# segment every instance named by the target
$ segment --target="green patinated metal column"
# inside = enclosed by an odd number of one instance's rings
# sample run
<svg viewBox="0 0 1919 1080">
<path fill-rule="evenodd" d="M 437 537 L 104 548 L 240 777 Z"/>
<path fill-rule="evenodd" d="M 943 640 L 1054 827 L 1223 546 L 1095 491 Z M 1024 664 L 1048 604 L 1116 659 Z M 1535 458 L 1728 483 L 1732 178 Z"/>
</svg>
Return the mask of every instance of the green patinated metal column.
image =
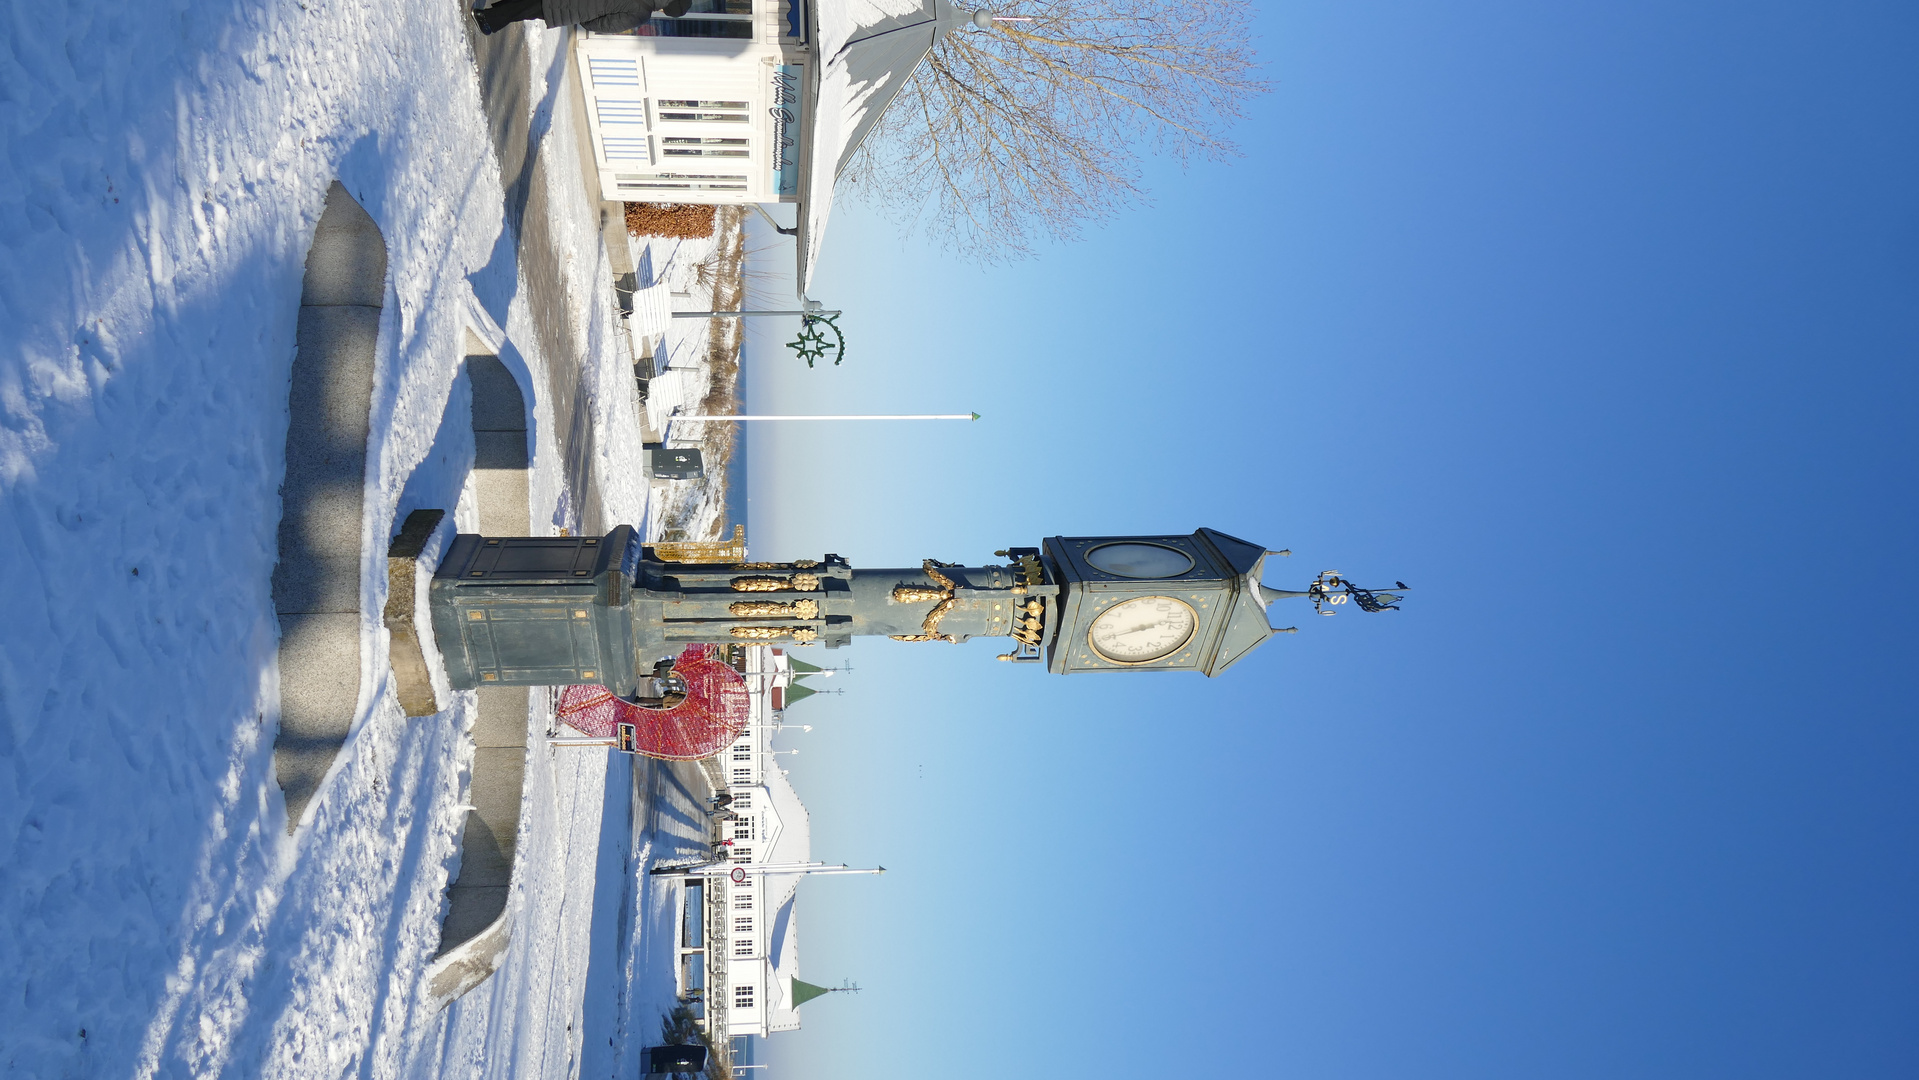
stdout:
<svg viewBox="0 0 1919 1080">
<path fill-rule="evenodd" d="M 496 538 L 458 535 L 433 577 L 429 595 L 434 633 L 454 689 L 485 686 L 599 683 L 629 697 L 660 660 L 695 642 L 843 646 L 857 635 L 884 635 L 911 641 L 963 641 L 975 637 L 1016 637 L 1035 659 L 1046 596 L 1056 595 L 1034 555 L 1023 565 L 956 567 L 929 561 L 918 569 L 855 570 L 837 555 L 782 563 L 695 564 L 662 561 L 624 525 L 603 537 Z"/>
<path fill-rule="evenodd" d="M 1006 563 L 964 567 L 927 559 L 919 567 L 856 570 L 836 554 L 812 561 L 704 563 L 668 561 L 624 525 L 603 537 L 494 538 L 465 534 L 455 537 L 428 590 L 434 636 L 453 687 L 598 683 L 631 700 L 665 660 L 694 643 L 841 647 L 862 634 L 904 641 L 957 643 L 986 636 L 1014 639 L 1003 660 L 1045 663 L 1054 674 L 1184 669 L 1215 676 L 1278 632 L 1267 620 L 1268 604 L 1284 598 L 1307 598 L 1325 615 L 1350 598 L 1363 611 L 1397 610 L 1398 595 L 1359 588 L 1328 570 L 1303 592 L 1268 590 L 1260 581 L 1266 557 L 1275 553 L 1215 530 L 1153 537 L 1051 537 L 1041 546 L 996 552 Z"/>
</svg>

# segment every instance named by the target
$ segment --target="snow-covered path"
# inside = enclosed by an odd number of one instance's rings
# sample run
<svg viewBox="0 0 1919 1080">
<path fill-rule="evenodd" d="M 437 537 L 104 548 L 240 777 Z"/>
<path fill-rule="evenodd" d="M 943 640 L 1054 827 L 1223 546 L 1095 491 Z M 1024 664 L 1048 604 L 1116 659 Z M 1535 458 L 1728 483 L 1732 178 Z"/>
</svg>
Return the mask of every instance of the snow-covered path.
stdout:
<svg viewBox="0 0 1919 1080">
<path fill-rule="evenodd" d="M 675 777 L 677 765 L 563 750 L 551 756 L 555 774 L 574 774 L 536 799 L 548 799 L 564 787 L 572 799 L 550 803 L 555 819 L 540 823 L 540 833 L 560 839 L 529 864 L 525 913 L 546 920 L 545 928 L 516 929 L 515 943 L 499 973 L 453 1005 L 424 1033 L 407 1073 L 415 1077 L 534 1076 L 625 1077 L 634 1074 L 634 1048 L 657 1040 L 659 1019 L 674 1003 L 675 924 L 681 910 L 679 885 L 633 872 L 655 860 L 684 861 L 705 850 L 706 820 L 695 778 Z M 593 771 L 604 771 L 601 804 L 585 806 Z M 529 791 L 537 783 L 529 769 Z"/>
<path fill-rule="evenodd" d="M 143 0 L 15 10 L 0 54 L 0 368 L 0 969 L 0 1069 L 19 1076 L 389 1076 L 411 1074 L 567 1075 L 584 982 L 555 987 L 554 972 L 584 980 L 594 897 L 578 888 L 601 864 L 609 779 L 633 787 L 599 755 L 536 753 L 526 773 L 536 867 L 514 902 L 526 905 L 507 979 L 447 1014 L 422 1009 L 419 977 L 434 948 L 469 754 L 470 695 L 434 718 L 405 719 L 388 684 L 378 615 L 363 618 L 362 699 L 355 730 L 308 823 L 290 840 L 270 758 L 277 698 L 276 629 L 271 597 L 290 367 L 304 258 L 329 185 L 337 177 L 383 229 L 390 279 L 381 323 L 368 465 L 363 612 L 378 613 L 384 579 L 374 555 L 408 508 L 457 503 L 470 461 L 433 442 L 448 404 L 465 400 L 459 372 L 469 330 L 491 340 L 533 386 L 533 518 L 564 526 L 579 494 L 563 491 L 545 361 L 531 328 L 458 0 L 380 6 L 329 0 Z M 565 239 L 587 369 L 616 374 L 597 224 L 578 202 L 548 201 L 554 234 Z M 640 515 L 645 495 L 624 478 L 638 438 L 614 424 L 595 447 L 609 515 Z M 634 412 L 630 377 L 584 381 L 596 423 Z M 543 34 L 527 75 L 536 102 L 561 41 Z M 486 1038 L 462 1038 L 461 1015 L 486 1008 L 498 1019 Z M 475 1071 L 461 1052 L 511 1046 Z M 570 115 L 557 114 L 544 136 L 571 139 Z"/>
</svg>

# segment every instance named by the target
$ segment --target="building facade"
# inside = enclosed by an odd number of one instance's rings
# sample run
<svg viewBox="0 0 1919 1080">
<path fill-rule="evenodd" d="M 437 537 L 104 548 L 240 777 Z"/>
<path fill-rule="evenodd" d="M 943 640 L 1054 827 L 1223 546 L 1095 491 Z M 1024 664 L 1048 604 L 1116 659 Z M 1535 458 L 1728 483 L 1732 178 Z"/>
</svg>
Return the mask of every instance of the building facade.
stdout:
<svg viewBox="0 0 1919 1080">
<path fill-rule="evenodd" d="M 693 10 L 679 20 L 657 15 L 639 30 L 617 34 L 582 33 L 574 46 L 601 194 L 607 200 L 722 204 L 794 202 L 799 199 L 799 147 L 809 52 L 804 43 L 803 9 L 790 0 L 694 0 Z"/>
<path fill-rule="evenodd" d="M 810 279 L 839 176 L 897 92 L 940 37 L 965 21 L 951 0 L 693 0 L 693 9 L 677 20 L 659 14 L 634 31 L 610 34 L 581 32 L 573 45 L 601 197 L 609 201 L 717 204 L 798 203 L 797 252 L 802 290 Z"/>
<path fill-rule="evenodd" d="M 744 648 L 744 672 L 751 695 L 749 722 L 738 740 L 719 755 L 731 801 L 717 823 L 716 846 L 726 865 L 687 885 L 681 945 L 681 993 L 697 988 L 703 991 L 707 1028 L 715 1037 L 769 1034 L 801 1026 L 791 987 L 798 976 L 797 889 L 811 864 L 809 815 L 783 770 L 779 769 L 770 744 L 780 722 L 780 705 L 795 675 L 783 650 L 761 646 Z"/>
</svg>

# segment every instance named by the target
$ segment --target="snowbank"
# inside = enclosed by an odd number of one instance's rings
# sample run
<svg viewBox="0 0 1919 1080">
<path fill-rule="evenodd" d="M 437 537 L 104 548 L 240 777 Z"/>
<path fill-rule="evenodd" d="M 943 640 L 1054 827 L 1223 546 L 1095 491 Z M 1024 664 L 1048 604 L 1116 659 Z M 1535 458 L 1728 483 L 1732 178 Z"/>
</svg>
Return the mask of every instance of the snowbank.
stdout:
<svg viewBox="0 0 1919 1080">
<path fill-rule="evenodd" d="M 0 729 L 0 995 L 0 1063 L 18 1075 L 250 1076 L 565 1075 L 578 1059 L 593 890 L 579 891 L 600 864 L 610 770 L 603 756 L 536 754 L 527 771 L 528 862 L 513 953 L 490 987 L 444 1014 L 423 1009 L 420 974 L 433 953 L 469 754 L 470 695 L 434 718 L 402 717 L 381 664 L 366 663 L 358 724 L 308 823 L 289 841 L 272 767 L 277 637 L 270 596 L 290 365 L 304 256 L 330 182 L 337 177 L 381 226 L 390 250 L 366 490 L 363 654 L 383 658 L 381 553 L 389 530 L 412 507 L 459 502 L 472 442 L 440 435 L 470 331 L 537 389 L 549 375 L 530 325 L 459 2 L 375 6 L 328 0 L 242 4 L 218 0 L 44 6 L 11 21 L 0 56 L 0 287 Z M 579 326 L 606 513 L 643 514 L 632 381 L 615 350 L 597 223 L 564 174 L 577 155 L 549 153 Z M 573 527 L 547 394 L 533 395 L 533 519 Z M 529 101 L 544 101 L 561 34 L 535 31 Z M 559 109 L 545 137 L 566 144 L 572 116 Z"/>
</svg>

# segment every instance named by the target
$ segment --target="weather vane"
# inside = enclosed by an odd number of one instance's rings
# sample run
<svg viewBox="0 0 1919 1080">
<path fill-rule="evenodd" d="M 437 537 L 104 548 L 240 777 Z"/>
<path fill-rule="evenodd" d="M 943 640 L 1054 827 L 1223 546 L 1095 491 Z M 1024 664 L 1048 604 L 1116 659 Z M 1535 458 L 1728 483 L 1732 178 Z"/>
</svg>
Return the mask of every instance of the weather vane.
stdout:
<svg viewBox="0 0 1919 1080">
<path fill-rule="evenodd" d="M 1346 603 L 1349 598 L 1363 611 L 1370 612 L 1397 610 L 1402 597 L 1393 593 L 1361 588 L 1344 579 L 1336 569 L 1321 572 L 1306 592 L 1319 615 L 1330 616 L 1337 613 L 1330 608 Z M 1395 586 L 1402 591 L 1410 588 L 1405 583 L 1396 581 Z"/>
</svg>

